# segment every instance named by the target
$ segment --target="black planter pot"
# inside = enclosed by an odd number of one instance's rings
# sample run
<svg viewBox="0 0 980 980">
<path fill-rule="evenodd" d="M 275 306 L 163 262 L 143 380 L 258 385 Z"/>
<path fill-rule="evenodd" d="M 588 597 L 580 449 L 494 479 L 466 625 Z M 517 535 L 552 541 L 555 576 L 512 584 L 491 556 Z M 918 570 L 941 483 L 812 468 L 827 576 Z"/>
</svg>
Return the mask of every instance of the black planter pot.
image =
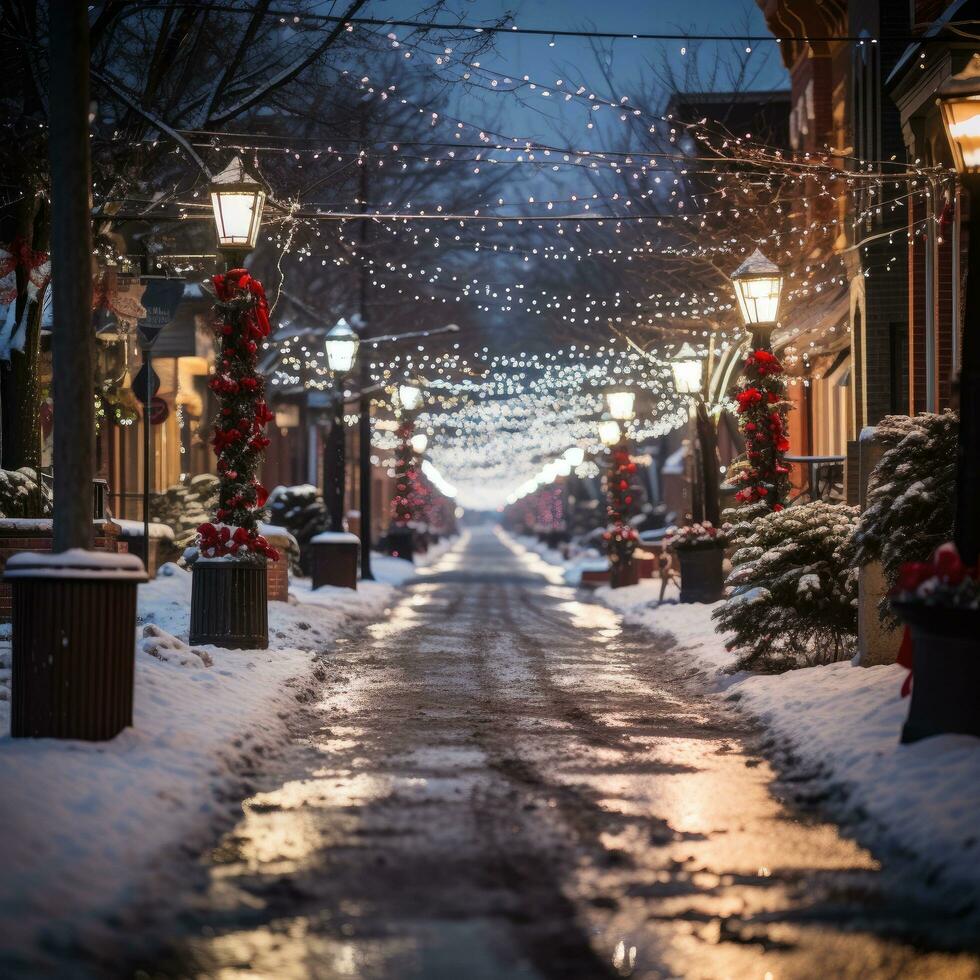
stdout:
<svg viewBox="0 0 980 980">
<path fill-rule="evenodd" d="M 191 645 L 208 644 L 231 649 L 268 649 L 268 622 L 267 567 L 265 562 L 212 561 L 198 560 L 193 566 L 191 614 L 189 641 Z"/>
<path fill-rule="evenodd" d="M 677 547 L 676 551 L 680 564 L 681 578 L 680 603 L 712 603 L 722 598 L 724 593 L 724 576 L 723 572 L 724 544 L 706 544 L 701 546 Z"/>
<path fill-rule="evenodd" d="M 141 560 L 136 555 L 69 553 L 62 555 L 21 553 L 7 563 L 5 578 L 12 586 L 12 648 L 11 735 L 15 737 L 43 737 L 107 741 L 132 724 L 137 587 L 146 577 Z M 56 568 L 53 563 L 63 556 L 63 563 Z"/>
<path fill-rule="evenodd" d="M 939 734 L 966 734 L 980 737 L 980 610 L 945 609 L 920 603 L 896 602 L 892 607 L 911 630 L 913 645 L 913 682 L 908 717 L 903 727 L 901 741 L 908 743 Z"/>
<path fill-rule="evenodd" d="M 393 556 L 412 562 L 414 561 L 414 530 L 409 527 L 390 527 L 388 535 L 388 542 L 390 551 Z"/>
</svg>

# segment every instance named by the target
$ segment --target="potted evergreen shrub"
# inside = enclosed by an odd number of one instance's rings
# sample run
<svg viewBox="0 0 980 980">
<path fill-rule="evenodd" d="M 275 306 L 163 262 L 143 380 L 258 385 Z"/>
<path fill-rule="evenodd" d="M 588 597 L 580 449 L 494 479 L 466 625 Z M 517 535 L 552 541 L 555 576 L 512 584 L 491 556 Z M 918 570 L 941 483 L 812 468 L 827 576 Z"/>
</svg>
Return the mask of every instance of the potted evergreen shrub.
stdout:
<svg viewBox="0 0 980 980">
<path fill-rule="evenodd" d="M 672 529 L 666 539 L 666 546 L 677 554 L 680 565 L 681 579 L 680 601 L 684 603 L 715 602 L 723 597 L 724 589 L 723 561 L 725 548 L 728 543 L 731 525 L 726 523 L 718 527 L 707 520 L 687 526 Z"/>
<path fill-rule="evenodd" d="M 267 591 L 267 560 L 279 561 L 280 555 L 259 532 L 259 520 L 268 495 L 256 477 L 257 466 L 269 441 L 263 431 L 274 416 L 264 398 L 264 380 L 257 371 L 257 354 L 261 340 L 269 334 L 268 309 L 262 285 L 243 268 L 213 277 L 220 349 L 217 371 L 208 383 L 219 397 L 219 410 L 214 425 L 212 445 L 217 456 L 218 492 L 215 520 L 200 524 L 193 568 L 190 643 L 245 649 L 268 648 Z"/>
<path fill-rule="evenodd" d="M 911 699 L 908 717 L 903 727 L 901 741 L 907 743 L 938 734 L 955 733 L 980 736 L 980 576 L 977 568 L 965 567 L 954 544 L 950 542 L 940 545 L 929 562 L 907 562 L 900 567 L 892 598 L 892 607 L 908 627 L 907 644 L 900 661 L 912 669 Z"/>
</svg>

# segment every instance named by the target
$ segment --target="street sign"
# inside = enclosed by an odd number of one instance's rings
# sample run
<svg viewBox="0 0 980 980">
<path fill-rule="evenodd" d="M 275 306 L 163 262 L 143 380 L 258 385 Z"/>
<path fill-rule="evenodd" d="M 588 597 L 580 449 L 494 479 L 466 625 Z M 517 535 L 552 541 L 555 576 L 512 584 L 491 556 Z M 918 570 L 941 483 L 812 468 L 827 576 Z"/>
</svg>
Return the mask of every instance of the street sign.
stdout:
<svg viewBox="0 0 980 980">
<path fill-rule="evenodd" d="M 145 405 L 147 401 L 147 370 L 148 366 L 145 362 L 133 379 L 132 386 L 133 392 L 139 401 Z M 159 377 L 155 371 L 150 366 L 151 378 L 151 397 L 155 395 L 159 389 L 161 382 Z"/>
<path fill-rule="evenodd" d="M 145 276 L 140 278 L 141 285 L 145 286 L 140 302 L 147 315 L 138 319 L 137 326 L 141 340 L 141 345 L 145 348 L 151 347 L 163 329 L 172 322 L 184 293 L 184 279 Z"/>
</svg>

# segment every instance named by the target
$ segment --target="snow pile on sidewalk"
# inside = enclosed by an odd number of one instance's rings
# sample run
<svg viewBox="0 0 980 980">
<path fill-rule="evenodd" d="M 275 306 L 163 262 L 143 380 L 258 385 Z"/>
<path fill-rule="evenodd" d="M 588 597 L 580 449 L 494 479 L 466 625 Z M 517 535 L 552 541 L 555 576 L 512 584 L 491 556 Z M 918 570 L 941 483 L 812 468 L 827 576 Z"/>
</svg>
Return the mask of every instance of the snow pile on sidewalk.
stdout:
<svg viewBox="0 0 980 980">
<path fill-rule="evenodd" d="M 949 888 L 952 901 L 980 903 L 980 739 L 952 735 L 927 739 L 909 746 L 898 743 L 909 702 L 899 695 L 907 671 L 896 665 L 863 668 L 846 662 L 768 675 L 729 672 L 737 657 L 725 649 L 724 637 L 715 631 L 711 613 L 716 605 L 676 603 L 677 588 L 669 585 L 663 605 L 658 603 L 659 579 L 615 590 L 604 585 L 594 592 L 597 599 L 622 613 L 624 621 L 670 637 L 672 650 L 704 667 L 715 688 L 761 721 L 776 738 L 783 768 L 798 777 L 805 775 L 807 791 L 825 794 L 832 817 L 852 827 L 860 840 L 883 854 L 895 849 L 922 862 L 925 872 Z M 565 565 L 558 553 L 531 548 L 545 560 Z"/>
<path fill-rule="evenodd" d="M 857 836 L 871 846 L 896 847 L 941 873 L 938 881 L 948 886 L 956 901 L 980 901 L 980 739 L 952 734 L 901 746 L 898 741 L 909 703 L 899 695 L 906 671 L 897 665 L 858 668 L 846 662 L 770 675 L 752 675 L 732 686 L 729 693 L 748 711 L 762 720 L 794 755 L 793 769 L 816 774 L 816 785 L 837 793 L 831 806 L 837 818 L 854 824 Z"/>
<path fill-rule="evenodd" d="M 300 580 L 291 591 L 300 601 L 269 603 L 270 650 L 240 651 L 187 646 L 191 574 L 168 564 L 156 579 L 140 587 L 135 682 L 134 726 L 107 744 L 9 738 L 9 644 L 0 667 L 0 841 L 0 946 L 0 966 L 25 951 L 35 963 L 39 948 L 60 948 L 80 940 L 96 948 L 107 916 L 141 903 L 151 904 L 179 885 L 178 845 L 189 854 L 209 840 L 216 822 L 232 817 L 251 766 L 285 738 L 285 719 L 314 692 L 314 653 L 325 650 L 347 621 L 381 614 L 396 594 L 389 582 L 360 583 L 357 592 L 326 587 L 314 593 Z M 402 582 L 415 573 L 411 564 L 400 561 Z"/>
</svg>

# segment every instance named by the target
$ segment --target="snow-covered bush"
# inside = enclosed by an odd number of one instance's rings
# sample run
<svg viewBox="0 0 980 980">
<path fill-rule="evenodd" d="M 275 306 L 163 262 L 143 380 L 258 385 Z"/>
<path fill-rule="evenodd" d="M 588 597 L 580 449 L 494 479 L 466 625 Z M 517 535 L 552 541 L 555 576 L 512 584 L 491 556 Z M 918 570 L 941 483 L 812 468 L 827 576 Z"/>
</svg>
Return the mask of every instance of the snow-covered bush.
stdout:
<svg viewBox="0 0 980 980">
<path fill-rule="evenodd" d="M 787 508 L 734 526 L 731 536 L 736 548 L 732 558 L 733 569 L 728 579 L 730 595 L 713 615 L 721 630 L 734 634 L 727 647 L 739 651 L 738 667 L 777 672 L 796 667 L 832 662 L 850 656 L 856 641 L 857 603 L 856 571 L 847 564 L 846 548 L 857 518 L 857 508 L 817 501 Z"/>
<path fill-rule="evenodd" d="M 298 563 L 291 560 L 295 574 L 310 574 L 309 542 L 313 536 L 327 529 L 329 520 L 323 499 L 315 485 L 305 484 L 293 486 L 278 486 L 272 490 L 266 503 L 270 523 L 286 528 L 298 541 L 300 548 L 300 557 Z"/>
<path fill-rule="evenodd" d="M 871 475 L 866 509 L 860 515 L 848 558 L 855 569 L 876 560 L 881 562 L 888 585 L 894 588 L 903 562 L 927 562 L 937 547 L 951 538 L 955 503 L 955 476 L 958 430 L 958 416 L 950 410 L 940 414 L 921 414 L 915 417 L 891 416 L 884 418 L 877 428 L 876 437 L 888 447 Z M 879 605 L 879 613 L 884 622 L 894 622 L 887 597 Z"/>
<path fill-rule="evenodd" d="M 13 518 L 36 518 L 51 516 L 51 491 L 38 479 L 34 470 L 27 468 L 16 470 L 0 470 L 0 517 Z"/>
</svg>

